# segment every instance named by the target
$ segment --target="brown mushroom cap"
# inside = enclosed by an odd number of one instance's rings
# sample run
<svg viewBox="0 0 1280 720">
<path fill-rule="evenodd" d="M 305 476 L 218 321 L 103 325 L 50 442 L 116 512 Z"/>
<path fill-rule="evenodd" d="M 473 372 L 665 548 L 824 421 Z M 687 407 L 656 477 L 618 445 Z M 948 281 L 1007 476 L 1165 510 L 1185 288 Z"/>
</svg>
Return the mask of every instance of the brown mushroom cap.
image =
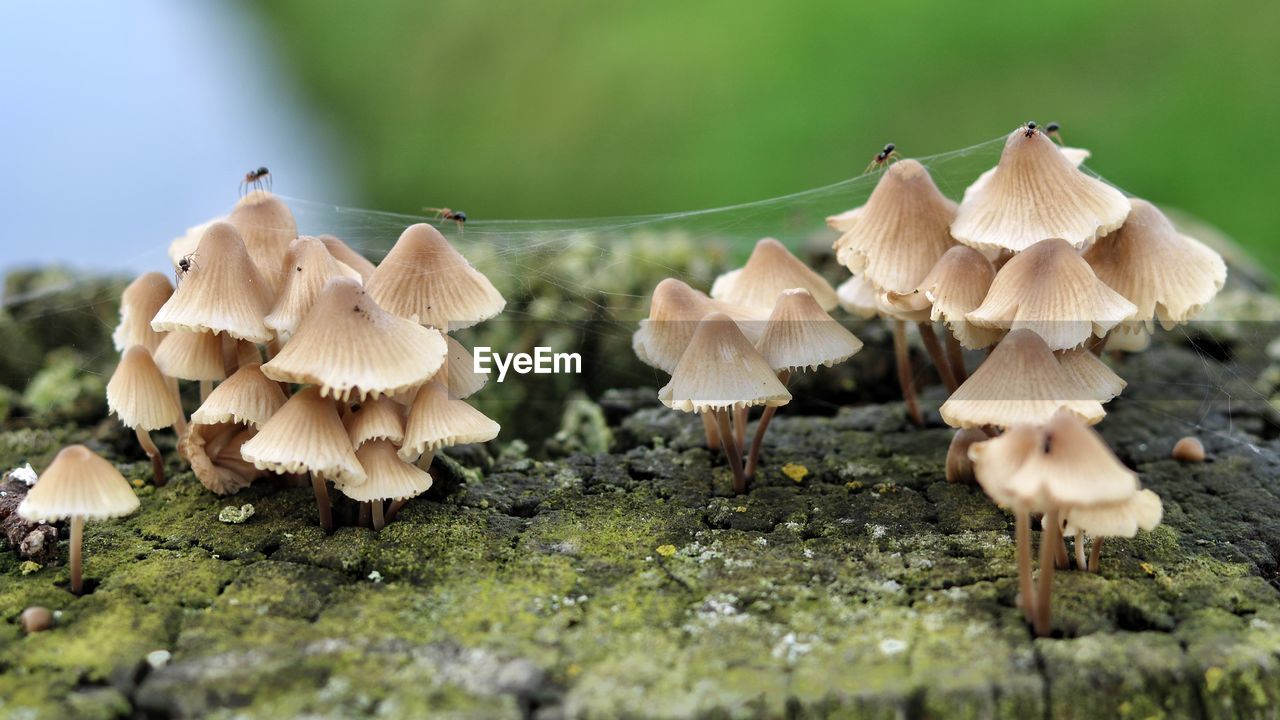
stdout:
<svg viewBox="0 0 1280 720">
<path fill-rule="evenodd" d="M 846 232 L 852 228 L 858 215 L 862 209 L 860 206 L 837 214 L 826 217 L 825 221 L 828 227 L 841 233 Z"/>
<path fill-rule="evenodd" d="M 262 374 L 260 364 L 249 364 L 241 367 L 212 391 L 191 417 L 192 424 L 205 424 L 234 423 L 260 428 L 286 403 L 286 397 L 278 384 Z"/>
<path fill-rule="evenodd" d="M 156 314 L 151 326 L 158 331 L 226 332 L 234 337 L 258 343 L 269 342 L 275 335 L 263 322 L 263 317 L 269 312 L 273 296 L 273 290 L 260 275 L 236 229 L 228 223 L 213 223 L 204 234 L 197 250 L 197 260 L 183 276 L 175 292 Z"/>
<path fill-rule="evenodd" d="M 874 286 L 860 275 L 854 274 L 837 288 L 837 294 L 840 307 L 850 314 L 860 318 L 867 319 L 875 317 L 879 314 L 877 302 L 877 292 Z"/>
<path fill-rule="evenodd" d="M 420 223 L 408 226 L 368 280 L 367 287 L 370 297 L 388 312 L 446 332 L 467 328 L 499 314 L 505 308 L 505 300 L 489 280 L 477 270 L 432 225 Z"/>
<path fill-rule="evenodd" d="M 1009 134 L 996 171 L 978 186 L 966 193 L 951 228 L 951 234 L 960 242 L 979 249 L 1004 248 L 1018 253 L 1046 238 L 1061 238 L 1077 249 L 1119 227 L 1129 212 L 1129 201 L 1121 192 L 1103 182 L 1084 174 L 1043 132 L 1032 132 L 1030 138 L 1022 127 Z"/>
<path fill-rule="evenodd" d="M 489 379 L 488 373 L 475 371 L 473 355 L 467 348 L 450 335 L 445 336 L 448 349 L 446 361 L 431 379 L 445 385 L 451 397 L 462 399 L 469 397 L 484 387 Z"/>
<path fill-rule="evenodd" d="M 366 293 L 357 280 L 345 277 L 331 278 L 291 339 L 277 355 L 262 367 L 263 373 L 274 380 L 319 385 L 321 394 L 344 400 L 395 394 L 421 384 L 433 375 L 444 363 L 447 344 L 439 332 L 384 311 Z"/>
<path fill-rule="evenodd" d="M 260 469 L 283 474 L 309 472 L 318 473 L 338 484 L 358 484 L 365 481 L 366 475 L 356 457 L 351 442 L 333 401 L 322 397 L 317 387 L 307 387 L 292 396 L 260 429 L 256 436 L 244 443 L 241 449 L 242 457 Z"/>
<path fill-rule="evenodd" d="M 1087 348 L 1077 348 L 1072 350 L 1055 352 L 1061 365 L 1075 380 L 1079 386 L 1089 392 L 1090 396 L 1102 403 L 1108 402 L 1120 394 L 1127 385 L 1107 364 L 1098 358 Z"/>
<path fill-rule="evenodd" d="M 353 249 L 337 237 L 329 234 L 323 234 L 317 237 L 333 257 L 359 274 L 363 282 L 367 282 L 375 269 L 375 265 L 363 255 Z"/>
<path fill-rule="evenodd" d="M 1072 534 L 1081 531 L 1092 537 L 1134 537 L 1140 529 L 1150 531 L 1160 523 L 1163 515 L 1163 508 L 1160 498 L 1148 488 L 1137 492 L 1125 500 L 1119 502 L 1076 507 L 1068 510 L 1065 516 L 1066 526 L 1063 533 Z"/>
<path fill-rule="evenodd" d="M 779 296 L 756 347 L 769 365 L 776 371 L 810 369 L 842 362 L 858 352 L 864 345 L 859 339 L 828 315 L 807 290 L 797 288 L 784 291 Z"/>
<path fill-rule="evenodd" d="M 1018 500 L 1009 483 L 1042 439 L 1039 429 L 1031 425 L 1016 425 L 995 438 L 970 444 L 967 452 L 975 478 L 986 493 L 997 504 L 1004 507 L 1014 506 Z"/>
<path fill-rule="evenodd" d="M 1139 490 L 1137 475 L 1122 464 L 1098 434 L 1071 412 L 1060 412 L 1040 430 L 1038 439 L 1023 463 L 1006 483 L 1016 502 L 1033 509 L 1060 508 L 1076 508 L 1116 503 L 1127 500 Z"/>
<path fill-rule="evenodd" d="M 996 275 L 995 267 L 983 254 L 966 246 L 958 245 L 946 251 L 916 290 L 930 303 L 930 320 L 945 322 L 962 346 L 972 349 L 985 348 L 996 343 L 1002 334 L 999 330 L 979 327 L 967 321 L 967 314 L 980 306 L 985 298 Z"/>
<path fill-rule="evenodd" d="M 956 216 L 956 204 L 942 195 L 925 168 L 918 161 L 907 159 L 892 165 L 885 171 L 861 212 L 848 221 L 849 228 L 834 244 L 837 260 L 853 272 L 861 274 L 879 289 L 902 293 L 912 292 L 945 252 L 956 244 L 948 229 Z"/>
<path fill-rule="evenodd" d="M 983 430 L 976 428 L 962 428 L 955 432 L 949 445 L 945 460 L 945 477 L 948 483 L 965 484 L 971 484 L 976 481 L 973 464 L 968 453 L 969 448 L 974 444 L 987 441 L 989 437 Z"/>
<path fill-rule="evenodd" d="M 500 431 L 500 425 L 462 400 L 451 398 L 443 385 L 434 381 L 425 384 L 418 392 L 409 411 L 405 429 L 404 443 L 399 452 L 402 459 L 412 461 L 425 452 L 434 452 L 442 448 L 462 444 L 486 442 L 495 438 Z"/>
<path fill-rule="evenodd" d="M 220 380 L 226 377 L 222 351 L 223 340 L 220 336 L 210 332 L 196 332 L 176 330 L 166 334 L 156 351 L 154 359 L 163 374 L 169 377 L 187 380 Z"/>
<path fill-rule="evenodd" d="M 1122 226 L 1090 247 L 1083 256 L 1101 281 L 1137 306 L 1136 320 L 1141 321 L 1149 331 L 1153 326 L 1153 318 L 1157 318 L 1166 330 L 1192 319 L 1224 286 L 1227 273 L 1226 265 L 1220 255 L 1205 245 L 1180 233 L 1160 210 L 1146 200 L 1131 199 L 1132 211 Z"/>
<path fill-rule="evenodd" d="M 329 279 L 340 276 L 345 276 L 360 280 L 359 273 L 334 258 L 319 239 L 303 235 L 291 243 L 284 259 L 285 275 L 271 311 L 264 319 L 265 325 L 277 331 L 281 339 L 286 340 L 292 335 Z"/>
<path fill-rule="evenodd" d="M 284 259 L 290 244 L 298 235 L 295 218 L 285 203 L 276 196 L 264 190 L 252 190 L 239 200 L 227 218 L 227 222 L 236 227 L 240 234 L 250 257 L 273 294 L 279 292 L 284 280 Z"/>
<path fill-rule="evenodd" d="M 809 291 L 824 310 L 832 310 L 839 304 L 835 291 L 827 281 L 793 255 L 782 243 L 772 238 L 765 238 L 758 241 L 751 255 L 743 268 L 722 275 L 716 279 L 711 291 L 711 297 L 722 302 L 754 310 L 763 315 L 771 311 L 780 293 L 790 288 L 802 288 Z"/>
<path fill-rule="evenodd" d="M 113 465 L 84 446 L 77 444 L 63 448 L 44 472 L 40 474 L 39 480 L 27 493 L 17 510 L 19 517 L 32 522 L 52 522 L 60 519 L 78 516 L 88 519 L 103 519 L 130 514 L 139 507 L 139 502 L 130 484 Z"/>
<path fill-rule="evenodd" d="M 726 315 L 717 312 L 706 316 L 698 325 L 687 349 L 674 369 L 670 382 L 659 393 L 660 399 L 669 407 L 686 412 L 701 412 L 759 405 L 782 406 L 790 401 L 791 395 L 779 381 L 774 371 L 733 321 Z"/>
<path fill-rule="evenodd" d="M 714 300 L 677 279 L 668 278 L 661 281 L 655 288 L 651 299 L 649 317 L 640 322 L 640 327 L 633 336 L 633 348 L 640 359 L 647 364 L 669 373 L 673 371 L 689 344 L 700 321 L 711 312 L 722 312 L 741 323 L 740 329 L 754 341 L 763 331 L 766 314 Z"/>
<path fill-rule="evenodd" d="M 135 345 L 127 349 L 107 385 L 106 392 L 108 407 L 126 426 L 149 431 L 169 427 L 184 420 L 183 411 L 176 395 L 144 346 Z"/>
<path fill-rule="evenodd" d="M 1041 336 L 1053 350 L 1064 350 L 1078 346 L 1092 335 L 1102 337 L 1121 322 L 1133 316 L 1138 308 L 1100 281 L 1080 255 L 1065 240 L 1053 239 L 1039 242 L 1010 259 L 998 272 L 983 303 L 966 316 L 969 321 L 981 327 L 1005 329 L 1031 329 Z"/>
<path fill-rule="evenodd" d="M 1087 149 L 1067 147 L 1059 147 L 1059 151 L 1077 168 L 1081 165 L 1091 156 L 1091 152 Z M 996 172 L 997 167 L 992 167 L 984 172 L 971 184 L 964 190 L 963 200 L 967 200 L 973 195 L 980 192 L 984 186 Z"/>
<path fill-rule="evenodd" d="M 405 423 L 403 407 L 390 398 L 384 397 L 361 404 L 359 409 L 346 415 L 343 420 L 352 444 L 357 450 L 367 442 L 375 440 L 388 440 L 398 446 L 403 443 Z"/>
<path fill-rule="evenodd" d="M 368 474 L 368 481 L 355 486 L 340 484 L 339 489 L 350 498 L 359 502 L 408 499 L 426 492 L 432 486 L 432 478 L 429 473 L 401 459 L 395 446 L 388 440 L 372 440 L 363 444 L 355 453 Z"/>
<path fill-rule="evenodd" d="M 168 255 L 175 270 L 179 270 L 179 263 L 185 257 L 194 256 L 197 252 L 200 241 L 208 229 L 215 223 L 228 221 L 225 216 L 220 216 L 194 226 L 189 227 L 183 235 L 173 240 L 168 248 Z"/>
<path fill-rule="evenodd" d="M 1040 336 L 1029 330 L 1015 330 L 1007 335 L 978 368 L 939 408 L 943 419 L 951 427 L 979 427 L 983 426 L 1010 427 L 1021 424 L 1037 425 L 1047 422 L 1061 409 L 1066 409 L 1092 424 L 1101 420 L 1106 414 L 1096 397 L 1097 392 L 1080 386 L 1074 376 L 1065 369 Z"/>
<path fill-rule="evenodd" d="M 113 342 L 116 350 L 122 352 L 132 345 L 141 345 L 154 354 L 165 334 L 151 328 L 151 320 L 172 294 L 174 289 L 170 279 L 164 274 L 157 272 L 148 272 L 139 276 L 125 288 L 121 298 L 119 322 L 113 332 Z"/>
<path fill-rule="evenodd" d="M 252 463 L 244 459 L 241 453 L 243 445 L 257 434 L 256 428 L 229 422 L 211 424 L 192 424 L 181 440 L 179 449 L 183 457 L 187 459 L 197 479 L 209 490 L 220 495 L 232 494 L 249 485 L 265 473 Z"/>
</svg>

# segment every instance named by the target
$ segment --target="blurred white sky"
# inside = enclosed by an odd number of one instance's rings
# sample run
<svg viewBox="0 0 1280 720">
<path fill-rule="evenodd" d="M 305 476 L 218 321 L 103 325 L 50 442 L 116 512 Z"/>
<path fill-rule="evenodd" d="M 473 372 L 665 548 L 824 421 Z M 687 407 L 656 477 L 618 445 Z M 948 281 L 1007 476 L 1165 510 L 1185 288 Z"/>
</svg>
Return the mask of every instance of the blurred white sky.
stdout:
<svg viewBox="0 0 1280 720">
<path fill-rule="evenodd" d="M 248 169 L 264 164 L 272 170 L 275 191 L 291 196 L 341 202 L 344 196 L 337 159 L 323 129 L 306 117 L 298 94 L 275 64 L 261 33 L 238 2 L 133 0 L 121 2 L 2 0 L 0 12 L 0 272 L 17 266 L 58 262 L 89 271 L 167 269 L 166 244 L 187 227 L 228 211 L 237 197 L 239 180 Z"/>
</svg>

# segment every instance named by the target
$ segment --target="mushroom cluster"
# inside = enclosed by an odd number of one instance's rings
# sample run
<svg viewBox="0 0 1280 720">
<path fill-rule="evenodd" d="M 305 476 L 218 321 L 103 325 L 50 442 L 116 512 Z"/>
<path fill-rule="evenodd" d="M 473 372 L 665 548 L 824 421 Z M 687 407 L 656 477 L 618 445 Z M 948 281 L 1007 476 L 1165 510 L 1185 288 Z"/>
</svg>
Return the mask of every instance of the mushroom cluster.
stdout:
<svg viewBox="0 0 1280 720">
<path fill-rule="evenodd" d="M 745 266 L 716 278 L 709 296 L 671 277 L 659 283 L 652 295 L 649 314 L 632 338 L 634 351 L 643 362 L 671 375 L 670 382 L 658 392 L 662 402 L 672 409 L 701 415 L 709 449 L 723 449 L 733 475 L 734 492 L 743 493 L 756 471 L 765 433 L 776 409 L 792 400 L 787 385 L 793 373 L 841 363 L 862 349 L 862 342 L 828 314 L 839 302 L 835 291 L 828 282 L 794 256 L 778 241 L 767 237 L 757 243 Z M 746 442 L 750 408 L 763 407 L 752 442 Z"/>
<path fill-rule="evenodd" d="M 905 324 L 913 321 L 950 394 L 939 410 L 943 421 L 957 429 L 946 458 L 948 480 L 976 479 L 992 499 L 1014 512 L 1022 606 L 1039 635 L 1049 633 L 1052 570 L 1071 566 L 1064 535 L 1074 535 L 1076 569 L 1097 572 L 1103 537 L 1132 536 L 1160 522 L 1160 500 L 1152 491 L 1139 489 L 1136 475 L 1121 464 L 1090 426 L 1104 419 L 1103 405 L 1120 394 L 1126 383 L 1099 357 L 1110 337 L 1126 348 L 1140 348 L 1158 320 L 1165 329 L 1190 321 L 1225 284 L 1226 266 L 1216 251 L 1180 233 L 1154 204 L 1127 196 L 1079 168 L 1089 152 L 1062 146 L 1031 121 L 1008 134 L 998 164 L 977 178 L 956 204 L 942 195 L 921 164 L 907 159 L 887 165 L 866 205 L 827 219 L 841 234 L 834 245 L 838 260 L 854 274 L 839 290 L 842 306 L 865 317 L 880 315 L 892 322 L 900 379 L 908 412 L 918 425 L 924 421 L 914 396 L 905 335 Z M 1041 516 L 1041 574 L 1037 585 L 1031 576 L 1031 516 Z M 962 349 L 988 349 L 988 356 L 969 377 Z M 947 326 L 946 349 L 936 339 L 933 323 Z"/>
<path fill-rule="evenodd" d="M 376 266 L 334 236 L 299 236 L 293 214 L 281 199 L 257 187 L 243 196 L 227 216 L 193 228 L 170 247 L 177 288 L 162 273 L 145 273 L 126 288 L 114 340 L 123 357 L 107 387 L 108 404 L 120 421 L 136 431 L 139 443 L 152 460 L 156 485 L 164 484 L 165 463 L 149 432 L 176 427 L 179 452 L 205 487 L 218 494 L 233 494 L 268 473 L 310 477 L 322 527 L 334 528 L 328 484 L 361 505 L 360 517 L 379 529 L 410 499 L 431 487 L 429 469 L 434 452 L 451 444 L 491 441 L 500 427 L 462 400 L 484 386 L 487 376 L 474 373 L 470 353 L 449 334 L 498 315 L 506 305 L 501 293 L 428 223 L 407 227 L 384 259 Z M 179 381 L 198 381 L 200 403 L 188 422 L 181 404 Z"/>
</svg>

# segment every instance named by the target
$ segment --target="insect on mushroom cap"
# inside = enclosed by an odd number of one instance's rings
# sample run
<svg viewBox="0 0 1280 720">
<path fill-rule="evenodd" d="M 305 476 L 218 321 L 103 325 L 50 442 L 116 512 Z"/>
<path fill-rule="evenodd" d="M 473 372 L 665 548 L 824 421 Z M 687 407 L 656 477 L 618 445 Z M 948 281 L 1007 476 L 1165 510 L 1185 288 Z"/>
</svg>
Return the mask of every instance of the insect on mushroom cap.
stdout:
<svg viewBox="0 0 1280 720">
<path fill-rule="evenodd" d="M 713 299 L 766 314 L 771 311 L 779 294 L 789 288 L 802 288 L 809 291 L 822 309 L 829 311 L 838 306 L 838 300 L 835 290 L 824 278 L 798 259 L 778 239 L 764 238 L 757 242 L 749 259 L 742 268 L 719 276 L 713 285 L 710 295 Z"/>
<path fill-rule="evenodd" d="M 132 345 L 141 345 L 154 354 L 165 334 L 151 328 L 151 320 L 172 294 L 174 290 L 171 280 L 165 274 L 153 271 L 142 274 L 129 284 L 122 293 L 120 307 L 120 319 L 112 335 L 115 350 L 122 352 Z"/>
<path fill-rule="evenodd" d="M 126 350 L 107 384 L 106 393 L 108 407 L 126 426 L 149 431 L 169 427 L 183 420 L 183 412 L 177 396 L 145 347 L 136 345 Z"/>
<path fill-rule="evenodd" d="M 790 401 L 791 395 L 778 379 L 773 369 L 732 320 L 724 313 L 712 313 L 699 322 L 687 349 L 672 373 L 671 381 L 658 394 L 668 407 L 686 412 L 701 412 L 759 405 L 782 406 Z"/>
<path fill-rule="evenodd" d="M 21 518 L 34 522 L 49 522 L 76 516 L 92 519 L 102 519 L 127 515 L 138 508 L 139 502 L 130 484 L 113 465 L 84 446 L 77 444 L 63 448 L 40 476 L 40 480 L 28 492 L 16 511 Z"/>
<path fill-rule="evenodd" d="M 859 339 L 827 314 L 807 290 L 797 288 L 784 291 L 779 296 L 756 347 L 774 371 L 813 369 L 842 362 L 858 352 L 864 346 Z"/>
</svg>

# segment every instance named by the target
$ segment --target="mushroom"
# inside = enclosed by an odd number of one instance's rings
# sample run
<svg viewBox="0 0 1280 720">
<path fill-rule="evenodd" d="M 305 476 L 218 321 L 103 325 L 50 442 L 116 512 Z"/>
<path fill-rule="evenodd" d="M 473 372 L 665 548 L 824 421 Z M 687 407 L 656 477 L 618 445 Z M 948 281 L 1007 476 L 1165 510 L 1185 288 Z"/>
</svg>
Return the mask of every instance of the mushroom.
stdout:
<svg viewBox="0 0 1280 720">
<path fill-rule="evenodd" d="M 368 279 L 367 288 L 370 298 L 388 312 L 446 332 L 467 328 L 499 314 L 505 308 L 505 300 L 489 280 L 475 268 L 431 225 L 420 222 L 405 229 L 395 244 Z"/>
<path fill-rule="evenodd" d="M 206 488 L 221 495 L 234 493 L 249 485 L 263 473 L 240 455 L 240 449 L 287 401 L 279 385 L 263 375 L 257 362 L 241 366 L 230 378 L 218 386 L 192 415 L 190 431 L 183 435 L 178 449 L 191 465 L 193 472 Z"/>
<path fill-rule="evenodd" d="M 1011 509 L 1015 517 L 1016 554 L 1019 576 L 1019 599 L 1027 622 L 1034 622 L 1036 615 L 1036 595 L 1031 556 L 1031 512 L 1040 510 L 1019 499 L 1009 486 L 1010 481 L 1032 451 L 1041 436 L 1033 425 L 1017 425 L 996 438 L 971 444 L 967 452 L 975 479 L 987 494 L 997 505 Z M 1042 543 L 1047 544 L 1047 539 L 1042 539 Z"/>
<path fill-rule="evenodd" d="M 1077 383 L 1081 387 L 1094 391 L 1093 397 L 1100 403 L 1106 403 L 1118 396 L 1128 384 L 1091 352 L 1084 348 L 1077 348 L 1072 350 L 1062 351 L 1055 353 L 1062 367 Z"/>
<path fill-rule="evenodd" d="M 1162 501 L 1152 490 L 1144 489 L 1135 493 L 1125 500 L 1113 503 L 1077 507 L 1067 511 L 1064 517 L 1064 534 L 1074 534 L 1078 569 L 1099 572 L 1100 555 L 1104 537 L 1134 537 L 1139 530 L 1151 531 L 1160 523 L 1163 513 Z M 1084 538 L 1086 534 L 1092 540 L 1088 560 L 1084 555 Z"/>
<path fill-rule="evenodd" d="M 295 218 L 285 203 L 272 193 L 258 189 L 249 192 L 240 198 L 227 218 L 227 222 L 238 230 L 248 254 L 273 295 L 281 290 L 284 280 L 284 261 L 290 244 L 298 235 Z"/>
<path fill-rule="evenodd" d="M 838 304 L 836 292 L 827 281 L 794 256 L 782 243 L 772 238 L 765 238 L 758 241 L 744 267 L 721 275 L 714 282 L 710 295 L 715 300 L 756 311 L 760 314 L 766 314 L 772 310 L 779 294 L 790 288 L 802 288 L 810 292 L 819 306 L 825 311 L 833 310 Z"/>
<path fill-rule="evenodd" d="M 317 237 L 334 258 L 357 272 L 360 276 L 363 282 L 367 282 L 375 269 L 375 265 L 364 256 L 335 236 L 328 234 L 324 234 Z"/>
<path fill-rule="evenodd" d="M 862 319 L 869 319 L 877 316 L 879 312 L 876 300 L 876 291 L 873 285 L 862 276 L 858 274 L 854 274 L 837 288 L 837 296 L 840 307 L 848 313 Z"/>
<path fill-rule="evenodd" d="M 965 244 L 981 250 L 1005 249 L 1018 253 L 1047 238 L 1060 238 L 1076 249 L 1120 227 L 1130 210 L 1129 200 L 1118 190 L 1086 174 L 1043 133 L 1030 126 L 1023 126 L 1013 131 L 1007 138 L 1000 160 L 993 173 L 965 194 L 951 225 L 951 236 Z"/>
<path fill-rule="evenodd" d="M 353 447 L 358 450 L 363 443 L 373 440 L 389 440 L 398 447 L 404 443 L 405 408 L 388 397 L 381 397 L 361 404 L 358 409 L 347 413 L 342 420 Z"/>
<path fill-rule="evenodd" d="M 191 417 L 192 424 L 215 424 L 228 422 L 260 428 L 285 404 L 286 399 L 278 384 L 263 375 L 260 364 L 249 364 L 239 368 L 231 377 L 217 386 Z"/>
<path fill-rule="evenodd" d="M 197 251 L 200 241 L 207 230 L 214 224 L 220 222 L 226 222 L 226 216 L 220 216 L 194 226 L 189 227 L 183 235 L 176 238 L 172 241 L 168 249 L 168 256 L 175 271 L 179 270 L 181 261 L 185 258 L 189 259 L 197 255 Z"/>
<path fill-rule="evenodd" d="M 356 451 L 356 456 L 367 472 L 368 480 L 358 485 L 342 485 L 338 488 L 346 495 L 356 501 L 370 504 L 372 511 L 372 523 L 374 531 L 381 531 L 388 519 L 384 514 L 384 501 L 393 501 L 393 507 L 428 490 L 432 484 L 432 478 L 429 473 L 412 464 L 401 459 L 394 444 L 389 440 L 379 439 L 366 441 Z"/>
<path fill-rule="evenodd" d="M 119 322 L 113 332 L 112 338 L 116 350 L 122 352 L 132 345 L 141 345 L 154 354 L 165 334 L 155 331 L 150 324 L 153 317 L 173 293 L 173 285 L 167 276 L 158 272 L 149 272 L 141 275 L 127 286 L 121 297 Z"/>
<path fill-rule="evenodd" d="M 209 396 L 214 381 L 226 378 L 223 341 L 217 334 L 210 332 L 195 332 L 183 330 L 175 330 L 167 333 L 154 354 L 155 363 L 164 375 L 171 378 L 200 382 L 200 398 L 202 402 Z"/>
<path fill-rule="evenodd" d="M 747 490 L 740 446 L 730 424 L 730 410 L 760 405 L 769 406 L 785 405 L 791 397 L 768 363 L 731 319 L 723 313 L 715 312 L 706 316 L 698 325 L 687 349 L 674 369 L 670 381 L 658 394 L 664 405 L 680 411 L 714 415 L 722 444 L 726 451 L 734 477 L 734 491 L 740 494 Z"/>
<path fill-rule="evenodd" d="M 327 532 L 333 529 L 332 513 L 325 479 L 331 480 L 338 485 L 357 485 L 366 481 L 367 476 L 357 458 L 334 401 L 323 397 L 319 388 L 307 387 L 295 394 L 263 425 L 255 436 L 243 444 L 240 455 L 258 468 L 282 474 L 309 472 L 317 502 L 321 525 Z"/>
<path fill-rule="evenodd" d="M 337 260 L 330 254 L 321 241 L 312 237 L 304 236 L 298 238 L 291 243 L 284 259 L 286 270 L 285 275 L 271 311 L 264 319 L 265 326 L 276 331 L 281 341 L 287 341 L 297 328 L 302 318 L 308 312 L 328 280 L 334 277 L 345 276 L 361 280 L 358 272 Z"/>
<path fill-rule="evenodd" d="M 335 277 L 329 280 L 291 339 L 276 356 L 261 367 L 265 375 L 278 381 L 318 385 L 321 396 L 330 396 L 343 401 L 396 394 L 421 384 L 434 374 L 444 362 L 447 345 L 439 332 L 387 312 L 375 303 L 355 278 Z"/>
<path fill-rule="evenodd" d="M 178 434 L 185 432 L 185 418 L 177 396 L 143 345 L 135 345 L 126 350 L 107 385 L 106 392 L 108 407 L 126 426 L 134 429 L 139 443 L 151 459 L 156 487 L 164 486 L 166 481 L 163 456 L 150 437 L 149 431 L 178 425 Z"/>
<path fill-rule="evenodd" d="M 793 372 L 827 367 L 843 362 L 862 349 L 863 343 L 849 331 L 829 316 L 807 290 L 797 288 L 783 291 L 777 300 L 756 348 L 777 375 L 779 381 L 785 388 Z M 764 436 L 771 419 L 776 412 L 778 406 L 765 406 L 748 454 L 744 473 L 748 481 L 754 476 Z"/>
<path fill-rule="evenodd" d="M 976 443 L 984 442 L 990 438 L 986 432 L 977 428 L 961 428 L 955 432 L 949 445 L 945 460 L 945 478 L 948 483 L 959 484 L 972 484 L 976 482 L 973 466 L 968 454 L 969 447 Z"/>
<path fill-rule="evenodd" d="M 1092 424 L 1101 420 L 1106 415 L 1098 398 L 1103 388 L 1081 386 L 1076 376 L 1066 370 L 1039 335 L 1029 330 L 1015 330 L 1007 335 L 995 348 L 987 359 L 941 406 L 940 411 L 943 420 L 950 426 L 960 428 L 991 426 L 996 427 L 1045 423 L 1061 409 L 1066 409 Z"/>
<path fill-rule="evenodd" d="M 489 378 L 488 373 L 475 371 L 474 356 L 463 345 L 450 335 L 444 335 L 448 347 L 446 361 L 432 378 L 446 386 L 451 397 L 462 399 L 469 397 L 477 392 L 487 384 Z M 413 401 L 411 396 L 409 402 Z"/>
<path fill-rule="evenodd" d="M 84 523 L 88 519 L 106 519 L 130 514 L 139 507 L 139 502 L 129 483 L 114 466 L 84 446 L 77 444 L 63 448 L 29 491 L 17 509 L 18 515 L 31 522 L 51 522 L 70 517 L 70 588 L 77 596 L 82 590 L 82 540 Z"/>
<path fill-rule="evenodd" d="M 984 255 L 966 246 L 957 245 L 946 251 L 913 292 L 929 303 L 931 322 L 944 322 L 949 330 L 946 355 L 954 376 L 958 382 L 963 382 L 968 374 L 963 359 L 962 348 L 977 349 L 990 347 L 998 341 L 1002 332 L 989 328 L 981 328 L 967 321 L 967 314 L 981 305 L 988 292 L 996 274 L 994 266 Z"/>
<path fill-rule="evenodd" d="M 1053 350 L 1063 350 L 1082 345 L 1092 334 L 1100 338 L 1121 322 L 1133 316 L 1138 307 L 1100 281 L 1090 267 L 1066 240 L 1052 239 L 1038 242 L 1013 257 L 999 270 L 982 305 L 966 315 L 969 321 L 981 327 L 1008 329 L 1029 328 L 1039 334 Z"/>
</svg>

